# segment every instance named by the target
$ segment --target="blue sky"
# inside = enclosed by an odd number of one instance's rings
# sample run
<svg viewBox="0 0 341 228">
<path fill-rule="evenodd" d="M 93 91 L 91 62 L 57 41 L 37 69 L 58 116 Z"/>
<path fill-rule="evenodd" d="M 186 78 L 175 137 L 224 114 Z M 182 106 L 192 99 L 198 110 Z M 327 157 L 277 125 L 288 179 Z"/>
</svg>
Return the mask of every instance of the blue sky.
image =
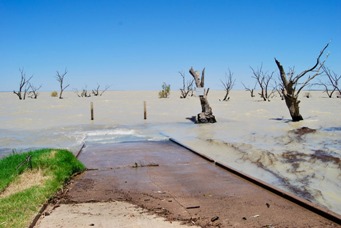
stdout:
<svg viewBox="0 0 341 228">
<path fill-rule="evenodd" d="M 163 82 L 171 84 L 171 90 L 178 90 L 181 86 L 182 80 L 178 72 L 182 71 L 190 78 L 188 71 L 192 65 L 196 71 L 206 67 L 206 86 L 215 89 L 223 89 L 220 80 L 224 78 L 229 68 L 233 73 L 236 80 L 235 88 L 243 89 L 241 82 L 250 86 L 254 84 L 250 67 L 256 68 L 263 64 L 263 70 L 278 72 L 274 60 L 275 56 L 286 69 L 295 66 L 297 73 L 314 65 L 317 56 L 326 43 L 331 42 L 327 50 L 329 56 L 326 65 L 341 75 L 341 26 L 340 21 L 341 1 L 337 0 L 212 0 L 124 0 L 120 1 L 86 0 L 47 0 L 43 1 L 27 0 L 0 0 L 0 91 L 10 91 L 17 89 L 20 78 L 19 68 L 24 68 L 27 75 L 33 75 L 32 82 L 35 86 L 42 85 L 42 90 L 58 90 L 58 84 L 55 78 L 57 70 L 63 72 L 67 67 L 68 73 L 65 79 L 70 89 L 95 88 L 98 82 L 101 86 L 110 85 L 112 90 L 160 90 Z"/>
</svg>

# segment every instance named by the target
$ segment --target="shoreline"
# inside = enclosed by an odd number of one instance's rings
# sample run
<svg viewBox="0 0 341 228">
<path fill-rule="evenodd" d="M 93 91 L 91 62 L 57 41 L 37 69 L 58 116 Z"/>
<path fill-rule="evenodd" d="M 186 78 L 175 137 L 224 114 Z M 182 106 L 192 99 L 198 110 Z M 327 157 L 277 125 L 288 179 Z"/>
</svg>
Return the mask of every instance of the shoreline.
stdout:
<svg viewBox="0 0 341 228">
<path fill-rule="evenodd" d="M 336 163 L 341 159 L 341 129 L 339 125 L 340 119 L 337 115 L 341 100 L 336 98 L 329 99 L 321 92 L 312 92 L 311 98 L 301 98 L 301 108 L 304 121 L 296 123 L 290 122 L 289 113 L 284 104 L 278 97 L 268 102 L 264 102 L 257 98 L 252 99 L 246 91 L 232 91 L 228 102 L 218 101 L 224 95 L 223 91 L 210 91 L 208 99 L 218 123 L 208 125 L 196 125 L 186 119 L 200 112 L 200 103 L 198 97 L 191 97 L 187 99 L 180 99 L 174 91 L 168 99 L 159 99 L 156 91 L 139 91 L 113 92 L 109 91 L 101 97 L 79 98 L 74 94 L 65 93 L 65 100 L 53 99 L 46 94 L 36 100 L 18 101 L 14 94 L 0 94 L 0 105 L 5 108 L 0 110 L 0 147 L 5 148 L 66 148 L 76 154 L 85 142 L 117 142 L 133 140 L 158 140 L 167 136 L 175 139 L 187 146 L 219 162 L 230 166 L 261 180 L 290 192 L 307 193 L 307 199 L 316 202 L 333 210 L 341 212 L 340 185 L 340 171 Z M 316 130 L 317 132 L 298 137 L 293 131 L 305 127 Z M 143 119 L 143 100 L 147 100 L 147 120 Z M 90 120 L 90 101 L 94 101 L 94 121 Z"/>
</svg>

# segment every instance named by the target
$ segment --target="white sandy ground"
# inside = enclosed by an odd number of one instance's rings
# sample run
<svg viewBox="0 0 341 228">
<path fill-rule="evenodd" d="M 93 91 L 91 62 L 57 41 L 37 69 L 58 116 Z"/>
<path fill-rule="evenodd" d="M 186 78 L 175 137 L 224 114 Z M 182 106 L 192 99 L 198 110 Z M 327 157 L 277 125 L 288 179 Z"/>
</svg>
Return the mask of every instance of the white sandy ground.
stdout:
<svg viewBox="0 0 341 228">
<path fill-rule="evenodd" d="M 108 227 L 131 228 L 183 228 L 189 226 L 182 225 L 178 222 L 173 222 L 165 221 L 164 218 L 149 214 L 144 210 L 126 202 L 101 202 L 97 203 L 66 204 L 62 204 L 57 208 L 50 215 L 46 216 L 37 223 L 35 227 L 44 228 L 69 227 L 77 228 L 90 227 Z M 195 225 L 190 227 L 196 227 Z"/>
<path fill-rule="evenodd" d="M 320 91 L 313 91 L 310 98 L 301 97 L 300 106 L 304 121 L 294 123 L 290 121 L 290 116 L 284 101 L 277 96 L 269 102 L 262 101 L 259 97 L 251 98 L 248 91 L 231 91 L 229 102 L 218 101 L 224 97 L 224 91 L 210 91 L 208 97 L 209 102 L 218 121 L 216 124 L 196 125 L 185 118 L 194 116 L 201 111 L 199 100 L 196 96 L 181 100 L 179 91 L 173 91 L 168 99 L 158 99 L 158 91 L 107 91 L 102 97 L 80 98 L 72 92 L 66 92 L 63 99 L 52 98 L 49 93 L 43 91 L 37 100 L 29 99 L 21 101 L 12 93 L 0 93 L 0 153 L 5 153 L 14 149 L 19 150 L 27 148 L 47 147 L 66 148 L 76 153 L 84 142 L 99 142 L 137 139 L 154 140 L 170 137 L 220 162 L 285 190 L 297 193 L 297 190 L 311 194 L 310 200 L 341 214 L 341 164 L 337 163 L 341 157 L 341 99 L 329 98 Z M 305 135 L 299 140 L 291 131 L 303 127 L 315 128 L 317 133 Z M 95 121 L 90 121 L 90 101 L 94 104 Z M 147 120 L 143 119 L 143 101 L 147 101 Z M 322 156 L 315 151 L 322 151 Z"/>
</svg>

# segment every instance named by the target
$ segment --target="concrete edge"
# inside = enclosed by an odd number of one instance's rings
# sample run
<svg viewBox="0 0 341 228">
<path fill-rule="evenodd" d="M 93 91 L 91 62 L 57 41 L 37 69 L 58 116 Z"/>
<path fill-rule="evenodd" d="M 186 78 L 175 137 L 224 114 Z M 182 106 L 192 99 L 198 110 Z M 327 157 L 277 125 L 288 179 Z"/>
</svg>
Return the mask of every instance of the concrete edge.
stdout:
<svg viewBox="0 0 341 228">
<path fill-rule="evenodd" d="M 31 223 L 28 227 L 30 228 L 34 228 L 40 218 L 45 210 L 49 204 L 49 201 L 48 201 L 44 203 L 37 214 L 36 215 Z"/>
</svg>

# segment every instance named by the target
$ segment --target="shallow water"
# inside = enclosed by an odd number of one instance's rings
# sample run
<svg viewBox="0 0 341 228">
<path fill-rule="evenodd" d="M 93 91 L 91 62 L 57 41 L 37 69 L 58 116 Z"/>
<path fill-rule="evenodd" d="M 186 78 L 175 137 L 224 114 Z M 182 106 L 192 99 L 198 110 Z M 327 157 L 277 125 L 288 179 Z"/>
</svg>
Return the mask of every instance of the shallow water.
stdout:
<svg viewBox="0 0 341 228">
<path fill-rule="evenodd" d="M 12 153 L 37 148 L 66 148 L 77 154 L 84 143 L 99 143 L 153 140 L 166 140 L 171 137 L 191 148 L 207 155 L 220 162 L 319 204 L 341 214 L 341 126 L 340 115 L 341 99 L 328 99 L 320 92 L 314 92 L 311 99 L 302 98 L 301 111 L 305 120 L 297 123 L 291 122 L 285 104 L 278 98 L 274 98 L 270 103 L 250 98 L 247 92 L 232 92 L 230 102 L 219 102 L 224 92 L 212 91 L 209 95 L 209 100 L 218 122 L 214 124 L 196 125 L 185 119 L 197 114 L 200 110 L 199 98 L 180 99 L 175 94 L 169 99 L 159 99 L 155 90 L 154 92 L 108 92 L 101 97 L 79 98 L 73 93 L 66 93 L 65 99 L 61 100 L 49 97 L 49 93 L 44 93 L 36 100 L 19 101 L 12 93 L 0 93 L 0 157 Z M 315 132 L 299 135 L 295 130 L 305 127 L 317 130 Z M 90 121 L 90 102 L 94 102 L 95 112 L 95 121 Z M 143 120 L 143 101 L 147 101 L 148 120 Z"/>
</svg>

